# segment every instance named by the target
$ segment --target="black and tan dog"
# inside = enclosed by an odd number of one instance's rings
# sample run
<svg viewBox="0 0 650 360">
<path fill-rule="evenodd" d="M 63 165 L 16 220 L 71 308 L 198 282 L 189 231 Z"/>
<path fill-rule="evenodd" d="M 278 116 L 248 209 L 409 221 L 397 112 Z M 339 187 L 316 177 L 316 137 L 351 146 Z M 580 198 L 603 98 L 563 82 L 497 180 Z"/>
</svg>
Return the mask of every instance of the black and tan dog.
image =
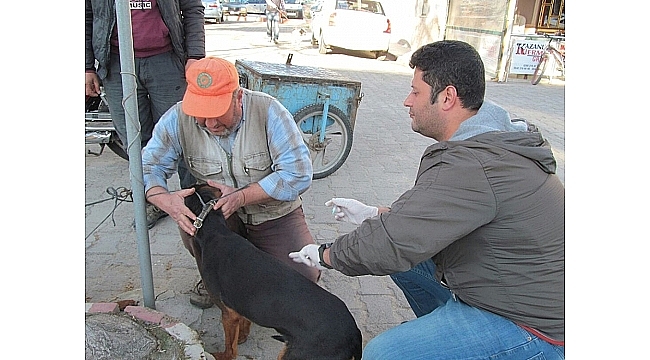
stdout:
<svg viewBox="0 0 650 360">
<path fill-rule="evenodd" d="M 212 354 L 219 359 L 234 359 L 237 355 L 237 345 L 245 341 L 250 329 L 250 321 L 264 327 L 277 329 L 286 345 L 278 356 L 278 360 L 360 360 L 362 352 L 362 335 L 344 302 L 272 256 L 258 249 L 247 240 L 233 231 L 232 222 L 226 220 L 221 211 L 217 210 L 208 213 L 191 241 L 195 258 L 206 289 L 221 309 L 226 343 L 225 352 Z M 196 187 L 196 193 L 186 198 L 185 205 L 197 215 L 202 211 L 203 203 L 220 196 L 218 189 L 204 185 Z"/>
</svg>

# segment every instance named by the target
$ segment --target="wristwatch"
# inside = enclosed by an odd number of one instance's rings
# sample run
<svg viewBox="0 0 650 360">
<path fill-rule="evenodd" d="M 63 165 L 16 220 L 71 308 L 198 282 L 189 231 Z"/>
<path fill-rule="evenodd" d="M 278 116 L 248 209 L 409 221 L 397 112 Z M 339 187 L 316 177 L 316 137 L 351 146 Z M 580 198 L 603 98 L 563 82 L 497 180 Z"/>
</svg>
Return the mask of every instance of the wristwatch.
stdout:
<svg viewBox="0 0 650 360">
<path fill-rule="evenodd" d="M 333 267 L 332 267 L 323 261 L 324 259 L 324 255 L 323 257 L 324 250 L 330 248 L 332 244 L 333 243 L 325 243 L 321 245 L 320 246 L 318 250 L 319 254 L 319 264 L 324 267 L 328 269 L 333 269 Z"/>
</svg>

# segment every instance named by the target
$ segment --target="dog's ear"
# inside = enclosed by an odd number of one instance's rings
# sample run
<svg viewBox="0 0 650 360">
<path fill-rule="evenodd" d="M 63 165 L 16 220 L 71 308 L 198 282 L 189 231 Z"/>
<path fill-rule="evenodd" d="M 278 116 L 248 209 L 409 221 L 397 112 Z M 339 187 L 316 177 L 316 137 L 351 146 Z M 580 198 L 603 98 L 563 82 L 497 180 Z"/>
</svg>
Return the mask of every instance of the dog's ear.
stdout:
<svg viewBox="0 0 650 360">
<path fill-rule="evenodd" d="M 196 191 L 195 193 L 191 195 L 186 197 L 184 200 L 185 204 L 191 211 L 197 215 L 201 212 L 203 205 L 202 205 L 200 200 L 198 197 Z"/>
<path fill-rule="evenodd" d="M 220 197 L 220 191 L 216 188 L 210 186 L 206 184 L 206 185 L 202 186 L 196 190 L 196 191 L 206 203 L 209 201 Z"/>
</svg>

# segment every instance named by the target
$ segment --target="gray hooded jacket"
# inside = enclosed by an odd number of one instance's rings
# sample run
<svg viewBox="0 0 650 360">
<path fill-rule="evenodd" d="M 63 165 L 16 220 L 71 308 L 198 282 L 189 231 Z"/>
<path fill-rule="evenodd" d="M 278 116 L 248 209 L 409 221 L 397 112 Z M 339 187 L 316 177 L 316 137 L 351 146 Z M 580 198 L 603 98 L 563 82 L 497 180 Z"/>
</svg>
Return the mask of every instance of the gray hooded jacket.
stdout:
<svg viewBox="0 0 650 360">
<path fill-rule="evenodd" d="M 184 65 L 187 58 L 205 58 L 204 8 L 200 0 L 158 0 L 157 4 L 163 20 L 169 31 L 174 52 Z M 117 26 L 115 6 L 115 2 L 110 0 L 86 0 L 85 5 L 85 69 L 95 69 L 95 58 L 98 62 L 97 73 L 102 80 L 106 77 L 111 54 L 110 38 L 114 27 Z"/>
<path fill-rule="evenodd" d="M 564 187 L 555 173 L 556 163 L 549 144 L 535 128 L 523 122 L 512 121 L 506 111 L 493 103 L 486 101 L 475 116 L 463 122 L 451 139 L 429 146 L 422 157 L 415 185 L 392 204 L 390 211 L 365 221 L 354 231 L 337 239 L 331 248 L 330 259 L 334 268 L 348 275 L 384 275 L 408 270 L 422 261 L 433 258 L 439 280 L 443 279 L 455 295 L 468 304 L 503 316 L 519 324 L 533 328 L 556 340 L 564 341 Z"/>
</svg>

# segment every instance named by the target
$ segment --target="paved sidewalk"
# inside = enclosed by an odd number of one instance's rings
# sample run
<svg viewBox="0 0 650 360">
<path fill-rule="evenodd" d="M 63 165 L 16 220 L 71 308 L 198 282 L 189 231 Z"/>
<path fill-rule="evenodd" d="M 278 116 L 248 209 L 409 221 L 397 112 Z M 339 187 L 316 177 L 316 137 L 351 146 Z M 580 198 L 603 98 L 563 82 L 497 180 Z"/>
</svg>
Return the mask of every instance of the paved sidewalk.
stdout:
<svg viewBox="0 0 650 360">
<path fill-rule="evenodd" d="M 312 186 L 303 196 L 304 210 L 310 230 L 318 243 L 329 241 L 354 229 L 353 225 L 336 222 L 324 203 L 332 197 L 351 197 L 368 204 L 388 205 L 412 185 L 422 151 L 433 141 L 411 131 L 407 109 L 401 104 L 409 91 L 412 71 L 404 63 L 363 59 L 341 54 L 319 55 L 307 46 L 298 50 L 291 44 L 281 43 L 278 47 L 254 53 L 231 51 L 223 57 L 233 61 L 238 58 L 283 63 L 288 52 L 295 52 L 294 63 L 332 68 L 353 79 L 361 81 L 364 97 L 359 106 L 352 150 L 345 164 L 335 173 L 327 178 L 314 181 Z M 115 207 L 113 200 L 85 207 L 86 234 L 85 249 L 86 260 L 85 289 L 86 303 L 98 303 L 129 299 L 142 301 L 136 234 L 132 227 L 133 207 L 131 203 L 122 203 L 115 210 L 113 217 L 102 223 Z M 163 219 L 149 232 L 156 302 L 156 310 L 178 320 L 199 334 L 206 352 L 223 351 L 224 342 L 218 307 L 203 310 L 190 306 L 188 293 L 199 279 L 194 260 L 183 246 L 175 223 L 168 217 Z M 364 345 L 376 335 L 414 317 L 403 295 L 388 277 L 347 277 L 335 271 L 324 271 L 320 284 L 343 300 L 351 310 L 362 332 Z M 534 87 L 524 80 L 512 80 L 505 83 L 487 82 L 487 97 L 503 106 L 515 116 L 531 120 L 539 126 L 552 145 L 559 164 L 558 174 L 564 182 L 564 85 L 543 83 Z M 108 198 L 107 188 L 131 188 L 128 163 L 107 150 L 100 156 L 86 155 L 86 176 L 85 201 L 89 203 Z M 275 331 L 253 325 L 248 341 L 239 347 L 239 359 L 275 359 L 283 344 L 271 338 Z M 171 190 L 179 189 L 177 177 L 171 179 Z M 206 24 L 208 38 L 216 36 Z M 91 230 L 101 223 L 100 227 L 90 235 Z"/>
</svg>

